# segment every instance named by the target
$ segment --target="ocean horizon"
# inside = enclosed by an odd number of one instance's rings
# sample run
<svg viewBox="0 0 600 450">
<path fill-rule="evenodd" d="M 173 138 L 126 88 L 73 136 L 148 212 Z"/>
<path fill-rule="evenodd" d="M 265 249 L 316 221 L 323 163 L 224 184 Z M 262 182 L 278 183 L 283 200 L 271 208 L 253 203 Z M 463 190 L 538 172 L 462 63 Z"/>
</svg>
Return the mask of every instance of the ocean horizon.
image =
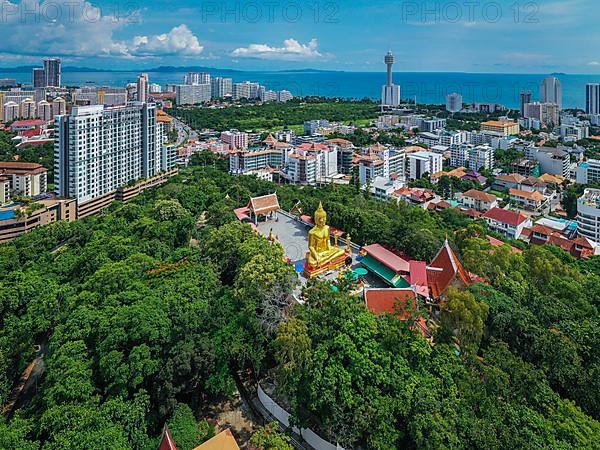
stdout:
<svg viewBox="0 0 600 450">
<path fill-rule="evenodd" d="M 534 74 L 509 74 L 446 72 L 394 72 L 394 83 L 401 85 L 401 98 L 415 100 L 420 104 L 443 104 L 447 94 L 455 92 L 462 94 L 464 103 L 485 102 L 495 102 L 512 109 L 519 108 L 521 91 L 528 90 L 532 91 L 534 100 L 539 100 L 539 85 L 546 75 Z M 239 82 L 248 80 L 258 82 L 273 90 L 289 90 L 295 96 L 318 96 L 354 99 L 366 98 L 379 99 L 386 76 L 384 72 L 354 72 L 332 71 L 235 71 L 211 69 L 209 72 L 214 76 L 228 76 Z M 63 71 L 63 84 L 67 86 L 102 86 L 123 87 L 128 83 L 135 82 L 140 71 L 122 71 L 109 72 L 81 71 Z M 563 108 L 585 108 L 585 87 L 587 83 L 600 82 L 600 75 L 558 74 L 563 90 Z M 182 83 L 185 72 L 148 71 L 150 82 L 163 85 L 174 83 Z M 31 83 L 31 72 L 4 72 L 0 68 L 0 77 L 14 78 L 20 83 Z"/>
</svg>

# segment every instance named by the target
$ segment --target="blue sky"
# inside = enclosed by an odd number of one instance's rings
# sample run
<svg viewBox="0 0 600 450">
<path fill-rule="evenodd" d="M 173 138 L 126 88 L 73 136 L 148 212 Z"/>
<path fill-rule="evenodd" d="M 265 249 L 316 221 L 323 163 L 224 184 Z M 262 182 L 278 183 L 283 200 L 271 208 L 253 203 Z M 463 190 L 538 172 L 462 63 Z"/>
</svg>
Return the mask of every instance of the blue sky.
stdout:
<svg viewBox="0 0 600 450">
<path fill-rule="evenodd" d="M 551 0 L 538 3 L 530 2 L 471 0 L 459 1 L 294 1 L 278 0 L 234 1 L 224 0 L 195 2 L 191 0 L 142 2 L 138 0 L 105 0 L 89 2 L 81 0 L 0 0 L 0 66 L 33 65 L 44 56 L 61 56 L 67 65 L 137 69 L 166 65 L 195 65 L 246 70 L 315 68 L 354 71 L 381 71 L 383 55 L 390 48 L 396 56 L 396 71 L 439 71 L 529 73 L 600 73 L 600 2 L 596 0 Z"/>
</svg>

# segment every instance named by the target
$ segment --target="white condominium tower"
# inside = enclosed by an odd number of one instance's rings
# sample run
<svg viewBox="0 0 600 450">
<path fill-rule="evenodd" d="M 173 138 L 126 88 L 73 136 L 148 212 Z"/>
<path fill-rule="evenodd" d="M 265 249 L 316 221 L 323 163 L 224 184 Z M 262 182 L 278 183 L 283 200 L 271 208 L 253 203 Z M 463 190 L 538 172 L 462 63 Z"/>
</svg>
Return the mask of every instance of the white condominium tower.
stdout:
<svg viewBox="0 0 600 450">
<path fill-rule="evenodd" d="M 463 98 L 461 94 L 457 93 L 450 93 L 446 98 L 446 109 L 448 112 L 455 113 L 461 111 L 463 107 Z"/>
<path fill-rule="evenodd" d="M 149 178 L 174 167 L 174 159 L 168 155 L 163 144 L 163 133 L 162 124 L 158 123 L 155 104 L 136 103 L 114 107 L 105 107 L 101 105 L 74 107 L 70 115 L 64 115 L 57 118 L 57 137 L 55 145 L 55 178 L 57 194 L 63 197 L 75 198 L 79 205 L 114 192 L 130 182 L 144 178 Z"/>
<path fill-rule="evenodd" d="M 211 84 L 211 77 L 210 73 L 202 72 L 189 72 L 184 78 L 184 83 L 190 85 L 207 84 Z"/>
<path fill-rule="evenodd" d="M 390 50 L 385 56 L 384 61 L 387 66 L 387 84 L 383 86 L 382 91 L 382 107 L 394 107 L 400 105 L 400 86 L 393 85 L 393 80 L 392 69 L 394 62 L 394 56 Z"/>
<path fill-rule="evenodd" d="M 552 103 L 557 104 L 560 110 L 562 110 L 562 90 L 561 83 L 559 79 L 555 77 L 546 77 L 542 82 L 540 88 L 540 103 Z"/>
</svg>

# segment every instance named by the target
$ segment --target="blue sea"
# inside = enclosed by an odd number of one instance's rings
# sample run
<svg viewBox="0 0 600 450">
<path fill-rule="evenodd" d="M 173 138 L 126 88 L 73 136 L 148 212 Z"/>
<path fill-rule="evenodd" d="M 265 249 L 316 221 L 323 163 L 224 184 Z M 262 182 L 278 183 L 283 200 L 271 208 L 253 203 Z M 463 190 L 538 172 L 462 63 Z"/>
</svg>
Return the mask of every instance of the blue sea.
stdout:
<svg viewBox="0 0 600 450">
<path fill-rule="evenodd" d="M 453 92 L 462 93 L 464 103 L 481 102 L 496 102 L 511 108 L 519 108 L 519 93 L 523 90 L 532 90 L 534 100 L 539 100 L 539 84 L 546 75 L 532 74 L 434 73 L 400 72 L 394 74 L 394 82 L 401 85 L 401 95 L 403 99 L 416 99 L 421 104 L 444 104 L 446 95 Z M 239 82 L 248 80 L 258 82 L 271 89 L 278 90 L 287 89 L 297 96 L 317 95 L 326 97 L 365 98 L 379 99 L 381 94 L 381 87 L 386 81 L 385 72 L 323 72 L 315 71 L 295 72 L 233 72 L 216 70 L 211 72 L 213 76 L 228 76 Z M 71 86 L 107 86 L 124 87 L 127 83 L 135 81 L 140 72 L 63 72 L 63 84 Z M 563 90 L 563 107 L 568 108 L 585 108 L 585 84 L 592 82 L 600 82 L 600 75 L 584 75 L 558 74 Z M 157 83 L 164 86 L 168 83 L 181 83 L 185 73 L 171 72 L 149 72 L 150 83 Z M 4 73 L 0 72 L 0 77 L 15 78 L 20 82 L 31 82 L 31 73 Z"/>
</svg>

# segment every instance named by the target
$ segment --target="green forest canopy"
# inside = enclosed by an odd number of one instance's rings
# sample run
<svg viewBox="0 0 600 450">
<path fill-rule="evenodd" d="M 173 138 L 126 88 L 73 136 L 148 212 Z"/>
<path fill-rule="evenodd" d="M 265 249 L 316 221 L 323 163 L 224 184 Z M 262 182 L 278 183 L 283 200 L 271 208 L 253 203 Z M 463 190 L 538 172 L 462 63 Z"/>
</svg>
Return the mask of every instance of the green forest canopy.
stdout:
<svg viewBox="0 0 600 450">
<path fill-rule="evenodd" d="M 105 214 L 69 224 L 59 223 L 40 229 L 0 247 L 0 398 L 3 404 L 24 367 L 34 358 L 34 344 L 47 342 L 46 372 L 32 401 L 7 422 L 0 422 L 0 448 L 17 449 L 155 448 L 164 421 L 171 420 L 186 443 L 210 435 L 191 425 L 185 403 L 198 417 L 204 406 L 229 396 L 235 391 L 231 370 L 251 368 L 260 374 L 275 373 L 281 395 L 289 400 L 297 423 L 307 423 L 341 445 L 368 448 L 594 448 L 600 440 L 600 327 L 598 321 L 600 282 L 594 263 L 579 264 L 560 249 L 535 247 L 514 255 L 507 246 L 493 250 L 486 241 L 484 229 L 450 213 L 439 214 L 367 199 L 352 187 L 332 186 L 321 189 L 276 186 L 250 177 L 232 178 L 205 154 L 203 167 L 192 167 L 161 188 L 149 191 L 128 204 L 116 204 Z M 333 225 L 352 232 L 355 243 L 379 242 L 397 248 L 416 258 L 430 260 L 448 233 L 468 269 L 491 281 L 454 295 L 455 308 L 478 309 L 485 323 L 460 323 L 471 338 L 468 352 L 459 357 L 445 327 L 440 328 L 434 348 L 402 321 L 369 313 L 361 300 L 317 282 L 306 289 L 307 305 L 293 307 L 287 320 L 273 328 L 266 317 L 274 292 L 281 296 L 291 289 L 294 270 L 283 260 L 283 251 L 236 221 L 231 209 L 246 203 L 249 196 L 270 193 L 276 189 L 283 207 L 289 209 L 299 200 L 307 213 L 322 199 Z M 196 218 L 206 210 L 208 226 L 197 229 Z M 189 246 L 192 236 L 199 246 Z"/>
</svg>

